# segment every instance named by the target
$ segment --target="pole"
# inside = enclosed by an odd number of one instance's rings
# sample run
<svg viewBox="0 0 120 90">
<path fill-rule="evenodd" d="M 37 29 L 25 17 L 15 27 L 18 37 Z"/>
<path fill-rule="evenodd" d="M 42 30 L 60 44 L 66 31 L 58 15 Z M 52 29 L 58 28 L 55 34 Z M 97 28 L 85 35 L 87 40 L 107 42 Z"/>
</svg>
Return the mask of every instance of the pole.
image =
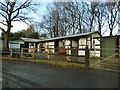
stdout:
<svg viewBox="0 0 120 90">
<path fill-rule="evenodd" d="M 48 61 L 50 58 L 49 52 L 50 54 L 49 47 L 48 50 Z"/>
<path fill-rule="evenodd" d="M 10 56 L 12 56 L 13 55 L 13 51 L 11 47 L 11 51 Z"/>
<path fill-rule="evenodd" d="M 87 45 L 86 44 L 85 55 L 85 68 L 88 69 L 89 69 L 89 50 Z"/>
<path fill-rule="evenodd" d="M 34 52 L 34 46 L 33 49 L 33 59 L 35 57 Z"/>
<path fill-rule="evenodd" d="M 68 57 L 69 53 L 69 47 L 67 47 L 67 61 L 69 61 L 69 55 Z"/>
<path fill-rule="evenodd" d="M 21 48 L 21 58 L 23 58 L 23 48 Z"/>
</svg>

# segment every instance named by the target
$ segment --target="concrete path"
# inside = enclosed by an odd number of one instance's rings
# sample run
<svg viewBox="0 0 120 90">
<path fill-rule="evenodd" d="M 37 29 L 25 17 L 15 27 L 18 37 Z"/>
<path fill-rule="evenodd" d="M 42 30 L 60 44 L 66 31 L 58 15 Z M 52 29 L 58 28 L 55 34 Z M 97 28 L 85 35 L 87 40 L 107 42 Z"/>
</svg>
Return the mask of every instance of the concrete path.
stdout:
<svg viewBox="0 0 120 90">
<path fill-rule="evenodd" d="M 36 64 L 29 63 L 25 62 L 26 63 L 15 61 L 4 61 L 2 62 L 3 74 L 3 87 L 16 87 L 35 88 L 39 87 L 40 88 L 118 88 L 118 73 L 114 72 L 106 71 L 97 69 L 83 70 L 73 70 L 63 69 L 56 67 L 46 65 Z"/>
</svg>

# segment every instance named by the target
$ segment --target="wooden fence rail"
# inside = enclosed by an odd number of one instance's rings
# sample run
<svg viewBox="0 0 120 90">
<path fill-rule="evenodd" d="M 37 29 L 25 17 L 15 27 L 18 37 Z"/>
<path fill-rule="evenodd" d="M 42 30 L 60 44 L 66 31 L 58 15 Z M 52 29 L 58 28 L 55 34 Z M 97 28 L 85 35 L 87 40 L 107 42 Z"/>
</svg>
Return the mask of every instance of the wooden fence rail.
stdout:
<svg viewBox="0 0 120 90">
<path fill-rule="evenodd" d="M 87 45 L 85 49 L 80 49 L 78 48 L 74 49 L 70 48 L 65 49 L 67 48 L 62 48 L 63 49 L 64 49 L 66 54 L 62 55 L 65 56 L 66 56 L 67 60 L 65 61 L 69 61 L 67 62 L 72 61 L 70 59 L 71 55 L 73 57 L 73 56 L 80 57 L 84 57 L 85 58 L 85 62 L 84 65 L 85 63 L 85 68 L 88 69 L 89 67 L 89 50 Z M 32 54 L 32 57 L 30 58 L 35 58 L 35 55 L 36 53 L 39 54 L 39 52 L 36 52 L 34 51 L 39 49 L 37 48 L 23 48 L 19 49 L 11 48 L 10 50 L 9 48 L 10 56 L 15 56 L 13 54 L 17 53 L 16 54 L 18 53 L 22 59 L 23 58 L 24 58 L 25 53 L 27 55 L 28 54 Z M 54 50 L 60 50 L 61 48 L 39 48 L 40 50 L 45 49 L 43 50 L 47 50 L 47 57 L 49 61 L 50 59 L 50 55 L 58 55 L 55 53 L 51 53 L 50 51 L 51 49 Z M 84 50 L 85 51 L 85 55 L 72 55 L 69 53 L 69 50 Z M 29 50 L 27 51 L 31 50 L 33 52 L 24 52 L 24 50 Z M 17 50 L 17 52 L 13 51 L 16 50 Z"/>
</svg>

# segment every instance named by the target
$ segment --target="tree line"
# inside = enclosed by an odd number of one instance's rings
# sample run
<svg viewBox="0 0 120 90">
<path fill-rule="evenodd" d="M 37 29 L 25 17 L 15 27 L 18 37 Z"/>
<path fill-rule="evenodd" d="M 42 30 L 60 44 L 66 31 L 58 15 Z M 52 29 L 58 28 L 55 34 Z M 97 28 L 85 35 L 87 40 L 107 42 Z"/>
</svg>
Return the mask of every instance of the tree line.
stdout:
<svg viewBox="0 0 120 90">
<path fill-rule="evenodd" d="M 120 4 L 120 2 L 79 2 L 76 1 L 72 2 L 54 2 L 51 4 L 46 5 L 47 13 L 44 17 L 43 19 L 39 24 L 40 28 L 44 30 L 48 35 L 48 36 L 52 38 L 52 37 L 56 37 L 68 35 L 72 35 L 81 33 L 90 32 L 95 30 L 95 27 L 102 35 L 107 31 L 102 29 L 103 27 L 107 27 L 109 29 L 110 35 L 111 36 L 113 35 L 113 31 L 116 26 L 118 22 L 118 12 Z"/>
<path fill-rule="evenodd" d="M 29 38 L 39 39 L 39 36 L 38 31 L 37 33 L 33 25 L 30 25 L 26 30 L 22 30 L 17 32 L 13 32 L 15 33 L 10 32 L 9 35 L 8 41 L 10 41 L 19 40 L 21 36 L 22 37 Z M 3 37 L 5 33 L 2 33 L 2 35 Z"/>
<path fill-rule="evenodd" d="M 47 4 L 46 8 L 47 10 L 47 14 L 45 14 L 41 22 L 37 23 L 38 32 L 39 34 L 40 30 L 44 31 L 45 33 L 44 35 L 53 38 L 51 37 L 56 37 L 68 35 L 72 35 L 81 33 L 90 32 L 95 30 L 96 27 L 102 35 L 106 30 L 101 29 L 106 26 L 107 26 L 110 32 L 110 36 L 114 35 L 113 34 L 113 31 L 119 21 L 118 14 L 120 3 L 120 2 L 79 2 L 76 0 L 73 1 L 69 2 L 55 2 L 55 1 L 51 4 L 52 3 Z M 30 23 L 34 21 L 35 20 L 30 17 L 29 16 L 31 11 L 38 14 L 37 10 L 39 6 L 40 5 L 36 3 L 31 0 L 25 0 L 21 2 L 22 1 L 16 0 L 3 0 L 5 1 L 0 1 L 0 17 L 2 17 L 3 19 L 0 18 L 0 24 L 7 27 L 7 29 L 4 29 L 4 28 L 0 26 L 0 30 L 5 34 L 3 34 L 5 46 L 4 47 L 6 50 L 8 47 L 8 41 L 13 39 L 10 39 L 10 35 L 12 37 L 13 34 L 9 33 L 11 32 L 11 28 L 15 25 L 12 25 L 12 22 L 20 21 L 28 23 L 29 22 Z M 29 35 L 29 30 L 25 31 L 24 32 L 25 36 L 33 38 L 34 36 L 38 36 L 35 34 Z M 20 31 L 19 35 L 22 35 Z"/>
</svg>

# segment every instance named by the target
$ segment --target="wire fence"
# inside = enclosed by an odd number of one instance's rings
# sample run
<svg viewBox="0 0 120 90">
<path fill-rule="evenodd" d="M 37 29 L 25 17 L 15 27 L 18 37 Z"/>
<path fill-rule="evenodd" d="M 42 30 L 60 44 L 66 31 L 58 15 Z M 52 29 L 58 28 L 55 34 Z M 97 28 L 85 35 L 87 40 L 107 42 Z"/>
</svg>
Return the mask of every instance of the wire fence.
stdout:
<svg viewBox="0 0 120 90">
<path fill-rule="evenodd" d="M 93 67 L 96 68 L 94 67 L 99 68 L 106 69 L 112 71 L 110 70 L 120 72 L 120 66 L 119 68 L 120 58 L 120 48 L 100 48 L 99 50 L 100 56 L 98 57 L 99 56 L 91 57 L 90 61 L 94 63 L 89 64 L 92 66 L 90 67 Z M 94 53 L 90 52 L 90 56 Z"/>
</svg>

